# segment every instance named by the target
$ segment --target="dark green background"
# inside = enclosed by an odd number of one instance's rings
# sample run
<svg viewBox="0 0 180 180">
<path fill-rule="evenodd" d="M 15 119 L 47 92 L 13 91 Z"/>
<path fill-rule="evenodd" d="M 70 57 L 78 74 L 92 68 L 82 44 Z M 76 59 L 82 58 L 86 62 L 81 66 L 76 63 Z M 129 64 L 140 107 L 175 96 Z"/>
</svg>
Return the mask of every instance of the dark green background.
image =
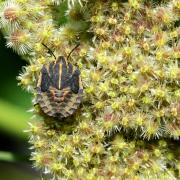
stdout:
<svg viewBox="0 0 180 180">
<path fill-rule="evenodd" d="M 18 74 L 22 71 L 22 67 L 26 65 L 26 62 L 23 60 L 9 48 L 6 48 L 5 40 L 2 34 L 0 34 L 0 179 L 7 180 L 36 179 L 37 173 L 32 168 L 32 163 L 28 160 L 30 155 L 28 140 L 28 134 L 23 132 L 23 130 L 28 128 L 28 122 L 31 116 L 32 115 L 26 111 L 32 107 L 31 100 L 31 95 L 17 85 L 18 83 L 17 79 Z"/>
</svg>

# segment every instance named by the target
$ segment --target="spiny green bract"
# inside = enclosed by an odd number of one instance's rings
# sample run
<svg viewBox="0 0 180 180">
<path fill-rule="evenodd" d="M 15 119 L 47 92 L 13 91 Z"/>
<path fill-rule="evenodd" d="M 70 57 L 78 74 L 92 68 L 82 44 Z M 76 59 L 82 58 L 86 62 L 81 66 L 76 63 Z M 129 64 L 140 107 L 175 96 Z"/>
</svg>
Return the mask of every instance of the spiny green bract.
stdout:
<svg viewBox="0 0 180 180">
<path fill-rule="evenodd" d="M 57 28 L 55 20 L 58 15 L 53 10 L 54 0 L 41 1 L 27 0 L 15 0 L 6 2 L 2 7 L 0 24 L 7 39 L 7 46 L 11 47 L 29 61 L 30 65 L 25 67 L 23 73 L 19 76 L 20 84 L 36 96 L 36 86 L 38 74 L 43 65 L 53 60 L 41 43 L 45 43 L 52 50 L 56 56 L 60 55 L 67 56 L 76 43 L 80 41 L 80 47 L 75 50 L 69 61 L 80 69 L 83 86 L 85 91 L 82 105 L 76 113 L 66 121 L 58 122 L 43 115 L 36 105 L 33 111 L 36 115 L 36 120 L 45 120 L 42 122 L 33 122 L 30 129 L 31 135 L 30 142 L 33 148 L 32 159 L 35 165 L 56 178 L 79 179 L 129 179 L 174 179 L 178 178 L 179 164 L 177 144 L 180 133 L 180 93 L 179 44 L 179 34 L 180 30 L 178 23 L 180 12 L 180 4 L 178 0 L 169 1 L 159 3 L 151 1 L 134 0 L 124 1 L 77 1 L 73 0 L 67 1 L 68 9 L 66 13 L 67 23 Z"/>
</svg>

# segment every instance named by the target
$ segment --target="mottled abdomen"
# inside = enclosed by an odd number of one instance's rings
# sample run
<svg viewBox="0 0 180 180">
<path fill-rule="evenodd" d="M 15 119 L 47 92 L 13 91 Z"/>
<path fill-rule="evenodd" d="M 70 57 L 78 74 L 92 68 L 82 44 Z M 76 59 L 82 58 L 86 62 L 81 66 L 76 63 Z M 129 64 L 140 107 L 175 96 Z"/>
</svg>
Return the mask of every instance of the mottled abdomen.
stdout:
<svg viewBox="0 0 180 180">
<path fill-rule="evenodd" d="M 37 89 L 37 96 L 36 100 L 43 112 L 49 116 L 61 119 L 67 117 L 71 115 L 76 111 L 80 104 L 82 99 L 83 91 L 82 84 L 81 86 L 80 74 L 79 70 L 74 68 L 71 64 L 66 62 L 64 58 L 65 57 L 60 56 L 56 61 L 42 67 L 39 79 L 38 78 Z"/>
</svg>

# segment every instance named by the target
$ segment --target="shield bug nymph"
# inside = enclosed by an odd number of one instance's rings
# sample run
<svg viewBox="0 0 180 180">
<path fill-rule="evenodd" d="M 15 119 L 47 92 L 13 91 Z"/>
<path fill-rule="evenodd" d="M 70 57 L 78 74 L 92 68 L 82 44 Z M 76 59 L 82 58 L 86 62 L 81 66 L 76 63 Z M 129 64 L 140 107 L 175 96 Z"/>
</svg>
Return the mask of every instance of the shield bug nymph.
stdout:
<svg viewBox="0 0 180 180">
<path fill-rule="evenodd" d="M 83 93 L 83 89 L 80 76 L 80 72 L 79 69 L 68 62 L 67 61 L 69 57 L 72 52 L 77 46 L 70 52 L 70 53 L 67 58 L 67 60 L 64 56 L 60 56 L 54 61 L 47 64 L 42 67 L 37 83 L 37 96 L 36 101 L 39 105 L 42 111 L 48 116 L 60 119 L 67 117 L 73 114 L 78 108 L 81 102 Z M 51 54 L 55 57 L 53 53 L 50 49 L 48 49 Z"/>
</svg>

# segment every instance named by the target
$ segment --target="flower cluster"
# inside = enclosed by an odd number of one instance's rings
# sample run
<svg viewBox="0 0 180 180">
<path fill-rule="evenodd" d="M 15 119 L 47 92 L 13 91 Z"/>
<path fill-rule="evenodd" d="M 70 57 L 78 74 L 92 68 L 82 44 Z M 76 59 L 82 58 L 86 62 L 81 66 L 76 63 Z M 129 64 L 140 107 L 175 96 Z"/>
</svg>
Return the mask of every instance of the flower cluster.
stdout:
<svg viewBox="0 0 180 180">
<path fill-rule="evenodd" d="M 180 43 L 179 38 L 180 30 L 178 22 L 180 15 L 180 4 L 178 0 L 167 1 L 159 4 L 152 1 L 139 0 L 119 1 L 108 1 L 100 0 L 96 1 L 78 0 L 57 1 L 49 0 L 36 1 L 32 0 L 7 0 L 0 10 L 0 26 L 7 39 L 7 46 L 12 48 L 26 59 L 29 63 L 18 78 L 22 86 L 31 92 L 36 99 L 36 89 L 38 76 L 43 64 L 47 64 L 54 60 L 43 45 L 44 44 L 52 50 L 57 58 L 60 54 L 67 57 L 72 48 L 80 41 L 80 45 L 68 60 L 80 69 L 84 93 L 82 105 L 74 115 L 61 122 L 43 115 L 38 105 L 33 109 L 35 115 L 35 122 L 30 123 L 30 141 L 33 151 L 32 156 L 35 166 L 50 174 L 55 178 L 78 179 L 119 179 L 120 176 L 124 179 L 177 179 L 180 168 L 179 161 L 177 157 L 178 152 L 177 147 L 180 131 L 180 71 L 178 58 L 180 57 Z M 59 23 L 60 19 L 58 19 L 60 12 L 64 6 L 68 7 L 64 14 L 67 22 L 63 24 Z"/>
<path fill-rule="evenodd" d="M 98 120 L 106 129 L 107 123 L 103 119 L 108 119 L 110 125 L 107 129 L 108 132 L 115 127 L 122 128 L 126 131 L 132 129 L 134 130 L 136 134 L 148 139 L 155 137 L 165 136 L 177 138 L 180 136 L 179 122 L 180 115 L 179 110 L 179 93 L 180 71 L 178 61 L 179 54 L 178 50 L 179 44 L 179 27 L 175 26 L 178 16 L 175 5 L 171 2 L 165 5 L 153 7 L 152 4 L 141 3 L 140 1 L 129 1 L 128 5 L 125 3 L 110 2 L 103 6 L 101 2 L 92 8 L 91 26 L 90 30 L 94 33 L 93 48 L 88 53 L 88 59 L 90 62 L 95 61 L 95 66 L 91 65 L 90 71 L 92 76 L 87 78 L 87 92 L 89 98 L 96 108 L 98 112 Z M 85 69 L 86 75 L 90 73 Z M 101 78 L 97 79 L 99 73 Z"/>
<path fill-rule="evenodd" d="M 62 126 L 57 129 L 51 129 L 44 123 L 32 123 L 30 129 L 31 135 L 30 142 L 34 151 L 32 155 L 32 159 L 35 163 L 36 167 L 41 168 L 46 174 L 49 173 L 56 179 L 64 178 L 68 179 L 93 180 L 116 179 L 122 178 L 123 179 L 156 179 L 159 177 L 162 179 L 176 179 L 177 173 L 179 170 L 179 163 L 176 156 L 178 152 L 174 151 L 177 145 L 176 142 L 172 142 L 168 140 L 159 140 L 147 143 L 146 141 L 139 140 L 135 141 L 130 138 L 118 133 L 108 138 L 101 125 L 98 126 L 95 122 L 87 120 L 84 116 L 84 120 L 80 120 L 78 124 L 68 129 L 68 130 Z"/>
</svg>

